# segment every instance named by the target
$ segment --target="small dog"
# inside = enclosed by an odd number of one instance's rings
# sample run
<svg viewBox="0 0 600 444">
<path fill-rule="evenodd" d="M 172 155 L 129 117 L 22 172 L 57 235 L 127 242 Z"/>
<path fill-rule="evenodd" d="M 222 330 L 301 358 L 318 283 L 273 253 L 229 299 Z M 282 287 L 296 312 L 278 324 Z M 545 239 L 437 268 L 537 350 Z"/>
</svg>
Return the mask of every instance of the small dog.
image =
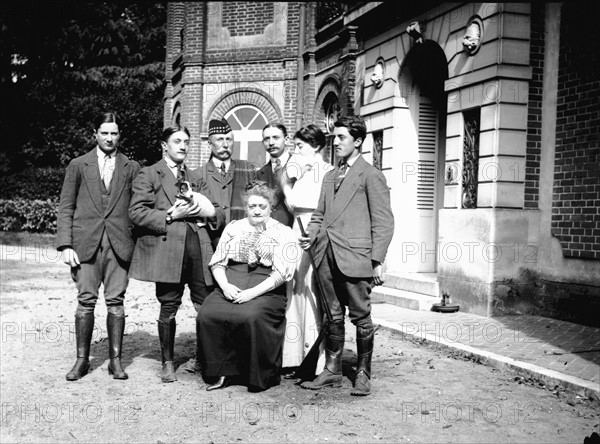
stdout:
<svg viewBox="0 0 600 444">
<path fill-rule="evenodd" d="M 179 200 L 181 204 L 186 203 L 190 203 L 192 200 L 192 187 L 188 181 L 180 181 L 177 185 L 179 191 L 175 197 L 177 198 L 176 205 Z"/>
<path fill-rule="evenodd" d="M 193 194 L 191 184 L 187 181 L 181 181 L 177 183 L 178 191 L 176 195 L 176 200 L 174 206 L 175 207 L 192 203 L 193 199 Z M 202 217 L 202 211 L 196 221 L 196 226 L 201 227 L 208 225 L 205 217 Z M 207 204 L 203 206 L 212 205 L 204 196 L 200 195 L 205 199 Z"/>
</svg>

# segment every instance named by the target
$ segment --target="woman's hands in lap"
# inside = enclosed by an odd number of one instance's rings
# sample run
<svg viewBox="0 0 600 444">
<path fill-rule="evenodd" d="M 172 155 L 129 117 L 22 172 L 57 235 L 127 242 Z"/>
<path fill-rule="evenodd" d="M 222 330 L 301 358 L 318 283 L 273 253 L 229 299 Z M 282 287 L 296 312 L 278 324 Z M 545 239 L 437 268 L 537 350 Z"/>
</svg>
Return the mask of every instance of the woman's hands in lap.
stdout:
<svg viewBox="0 0 600 444">
<path fill-rule="evenodd" d="M 246 289 L 248 290 L 243 290 L 238 293 L 232 301 L 233 303 L 237 303 L 239 304 L 247 302 L 253 299 L 257 296 L 254 291 L 251 290 L 253 289 Z"/>
<path fill-rule="evenodd" d="M 253 299 L 257 296 L 253 290 L 254 289 L 240 290 L 237 286 L 227 283 L 229 284 L 224 285 L 222 289 L 224 295 L 226 299 L 233 303 L 241 304 L 249 301 Z"/>
<path fill-rule="evenodd" d="M 237 286 L 227 283 L 229 284 L 224 285 L 222 289 L 224 295 L 226 299 L 233 302 L 234 300 L 241 291 Z"/>
</svg>

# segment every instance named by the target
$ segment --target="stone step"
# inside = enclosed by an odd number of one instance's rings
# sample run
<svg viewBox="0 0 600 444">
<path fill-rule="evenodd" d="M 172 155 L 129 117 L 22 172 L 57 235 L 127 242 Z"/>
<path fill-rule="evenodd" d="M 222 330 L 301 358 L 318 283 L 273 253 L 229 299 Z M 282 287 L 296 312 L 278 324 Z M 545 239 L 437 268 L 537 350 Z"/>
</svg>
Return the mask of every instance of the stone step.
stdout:
<svg viewBox="0 0 600 444">
<path fill-rule="evenodd" d="M 385 283 L 385 287 L 431 296 L 436 298 L 440 298 L 439 284 L 437 280 L 437 273 L 384 273 L 383 279 Z"/>
<path fill-rule="evenodd" d="M 392 288 L 385 286 L 376 286 L 372 288 L 371 299 L 373 303 L 386 303 L 408 309 L 420 311 L 430 311 L 434 303 L 439 303 L 441 298 L 418 293 Z"/>
</svg>

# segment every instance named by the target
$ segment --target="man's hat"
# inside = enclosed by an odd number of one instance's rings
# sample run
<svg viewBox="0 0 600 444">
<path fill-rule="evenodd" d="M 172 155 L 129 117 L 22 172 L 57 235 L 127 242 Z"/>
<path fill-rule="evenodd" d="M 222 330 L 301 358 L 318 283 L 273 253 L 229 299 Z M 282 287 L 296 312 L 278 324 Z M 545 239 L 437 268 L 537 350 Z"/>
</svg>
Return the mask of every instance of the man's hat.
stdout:
<svg viewBox="0 0 600 444">
<path fill-rule="evenodd" d="M 214 119 L 209 121 L 208 135 L 221 134 L 226 134 L 232 131 L 230 126 L 227 121 L 223 120 Z"/>
</svg>

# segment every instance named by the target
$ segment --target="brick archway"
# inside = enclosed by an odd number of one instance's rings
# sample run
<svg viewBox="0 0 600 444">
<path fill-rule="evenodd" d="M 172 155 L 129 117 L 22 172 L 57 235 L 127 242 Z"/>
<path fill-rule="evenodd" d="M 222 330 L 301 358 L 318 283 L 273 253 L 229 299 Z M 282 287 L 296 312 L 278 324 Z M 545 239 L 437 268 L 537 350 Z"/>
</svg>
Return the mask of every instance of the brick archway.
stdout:
<svg viewBox="0 0 600 444">
<path fill-rule="evenodd" d="M 208 133 L 208 124 L 211 119 L 221 119 L 227 112 L 236 107 L 242 105 L 251 105 L 261 110 L 265 115 L 268 121 L 283 121 L 283 116 L 277 104 L 261 90 L 257 88 L 245 88 L 232 91 L 226 94 L 210 108 L 202 125 L 202 133 Z"/>
</svg>

